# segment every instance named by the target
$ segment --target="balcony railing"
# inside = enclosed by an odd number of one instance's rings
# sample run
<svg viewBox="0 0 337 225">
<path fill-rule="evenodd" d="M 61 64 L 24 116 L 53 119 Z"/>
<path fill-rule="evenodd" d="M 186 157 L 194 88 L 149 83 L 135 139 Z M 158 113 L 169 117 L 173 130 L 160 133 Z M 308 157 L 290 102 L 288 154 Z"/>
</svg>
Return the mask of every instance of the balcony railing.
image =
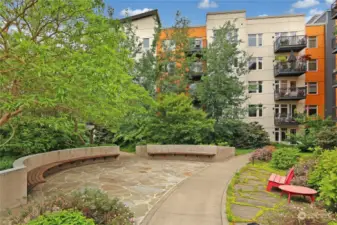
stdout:
<svg viewBox="0 0 337 225">
<path fill-rule="evenodd" d="M 304 35 L 300 35 L 296 36 L 281 36 L 277 38 L 274 44 L 274 52 L 277 53 L 295 51 L 293 52 L 298 52 L 305 48 L 306 48 L 307 43 L 306 36 Z"/>
<path fill-rule="evenodd" d="M 335 54 L 337 53 L 337 40 L 335 36 L 332 40 L 332 47 L 331 45 L 332 49 L 332 53 Z"/>
<path fill-rule="evenodd" d="M 290 76 L 299 76 L 303 75 L 306 71 L 306 63 L 304 62 L 300 62 L 296 61 L 298 62 L 280 62 L 275 65 L 274 70 L 274 75 L 275 77 Z"/>
<path fill-rule="evenodd" d="M 275 114 L 274 121 L 275 125 L 278 126 L 294 125 L 298 125 L 299 124 L 294 118 L 291 114 Z"/>
<path fill-rule="evenodd" d="M 196 54 L 196 56 L 201 56 L 202 54 L 203 47 L 203 43 L 202 39 L 195 39 L 191 40 L 189 49 L 186 51 L 188 52 L 186 52 L 188 56 L 192 56 L 190 55 Z"/>
<path fill-rule="evenodd" d="M 276 101 L 285 100 L 301 100 L 306 98 L 306 87 L 299 87 L 295 88 L 280 88 L 276 90 L 275 91 L 274 97 Z"/>
<path fill-rule="evenodd" d="M 337 1 L 334 1 L 331 6 L 331 16 L 333 20 L 337 19 Z"/>
<path fill-rule="evenodd" d="M 196 80 L 200 79 L 201 77 L 204 73 L 203 67 L 203 63 L 201 62 L 194 62 L 190 67 L 190 72 L 189 70 L 190 77 L 191 79 Z"/>
</svg>

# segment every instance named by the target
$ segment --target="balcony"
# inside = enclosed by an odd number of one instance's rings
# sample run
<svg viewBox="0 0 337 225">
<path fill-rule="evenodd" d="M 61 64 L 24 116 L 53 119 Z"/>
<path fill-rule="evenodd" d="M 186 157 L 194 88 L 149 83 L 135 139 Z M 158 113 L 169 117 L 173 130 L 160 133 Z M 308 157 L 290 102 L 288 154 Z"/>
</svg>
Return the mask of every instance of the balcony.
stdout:
<svg viewBox="0 0 337 225">
<path fill-rule="evenodd" d="M 332 40 L 332 47 L 331 45 L 332 49 L 332 54 L 337 54 L 337 40 L 335 36 Z"/>
<path fill-rule="evenodd" d="M 203 75 L 204 75 L 203 64 L 202 62 L 194 62 L 190 67 L 189 76 L 190 74 L 190 79 L 195 80 L 200 80 Z"/>
<path fill-rule="evenodd" d="M 276 53 L 289 52 L 293 51 L 294 52 L 298 52 L 305 48 L 306 48 L 307 44 L 306 36 L 302 35 L 298 35 L 300 36 L 281 36 L 277 38 L 274 44 L 274 52 Z"/>
<path fill-rule="evenodd" d="M 276 114 L 274 118 L 274 122 L 275 126 L 295 126 L 300 124 L 294 119 L 295 118 L 291 115 L 283 114 Z"/>
<path fill-rule="evenodd" d="M 306 87 L 300 87 L 296 88 L 280 88 L 277 90 L 275 90 L 274 97 L 275 101 L 293 100 L 302 100 L 306 98 Z"/>
<path fill-rule="evenodd" d="M 195 38 L 197 39 L 192 39 L 190 42 L 190 47 L 187 51 L 186 53 L 188 57 L 189 56 L 196 55 L 197 57 L 201 57 L 203 52 L 202 53 L 203 47 L 203 42 L 201 38 Z"/>
<path fill-rule="evenodd" d="M 306 63 L 297 61 L 298 62 L 279 62 L 275 65 L 274 70 L 274 76 L 277 77 L 286 77 L 295 76 L 299 76 L 303 75 L 306 71 Z"/>
<path fill-rule="evenodd" d="M 331 6 L 331 16 L 333 20 L 337 19 L 337 1 L 334 1 Z"/>
</svg>

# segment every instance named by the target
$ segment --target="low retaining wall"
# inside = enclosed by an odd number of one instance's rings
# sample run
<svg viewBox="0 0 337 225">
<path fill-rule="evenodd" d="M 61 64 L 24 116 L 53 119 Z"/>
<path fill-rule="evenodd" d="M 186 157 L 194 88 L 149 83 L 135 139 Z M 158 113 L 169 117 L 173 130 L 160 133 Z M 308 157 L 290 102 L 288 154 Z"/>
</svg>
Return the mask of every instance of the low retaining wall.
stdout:
<svg viewBox="0 0 337 225">
<path fill-rule="evenodd" d="M 69 160 L 82 157 L 103 155 L 118 154 L 120 150 L 118 146 L 107 146 L 105 147 L 99 147 L 81 148 L 61 150 L 27 156 L 19 159 L 14 162 L 13 165 L 14 168 L 2 171 L 0 171 L 0 211 L 16 207 L 23 204 L 27 204 L 27 173 L 33 169 L 50 163 L 66 160 Z"/>
<path fill-rule="evenodd" d="M 234 156 L 235 154 L 235 148 L 233 147 L 211 146 L 209 145 L 145 145 L 141 146 L 136 146 L 136 154 L 141 157 L 149 158 L 154 159 L 174 159 L 206 161 L 222 161 Z"/>
</svg>

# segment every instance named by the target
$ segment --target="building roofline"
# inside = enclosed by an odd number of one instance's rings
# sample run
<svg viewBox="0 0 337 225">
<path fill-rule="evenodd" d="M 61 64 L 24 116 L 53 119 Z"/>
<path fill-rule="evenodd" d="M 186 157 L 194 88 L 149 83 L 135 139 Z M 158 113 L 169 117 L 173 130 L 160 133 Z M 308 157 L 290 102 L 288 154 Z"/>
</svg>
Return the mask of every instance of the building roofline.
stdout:
<svg viewBox="0 0 337 225">
<path fill-rule="evenodd" d="M 286 14 L 284 15 L 269 16 L 265 16 L 251 17 L 247 18 L 247 20 L 265 19 L 280 18 L 298 17 L 305 17 L 305 14 Z"/>
<path fill-rule="evenodd" d="M 206 25 L 193 25 L 191 26 L 186 27 L 189 28 L 204 28 L 202 27 L 206 28 Z M 171 29 L 175 29 L 172 27 L 163 27 L 160 29 L 164 30 Z"/>
<path fill-rule="evenodd" d="M 246 10 L 234 10 L 230 11 L 226 11 L 212 12 L 208 12 L 206 15 L 206 16 L 211 15 L 226 14 L 231 14 L 242 13 L 246 13 Z"/>
<path fill-rule="evenodd" d="M 154 9 L 156 10 L 153 10 L 142 13 L 132 16 L 130 16 L 119 20 L 123 23 L 123 22 L 139 20 L 145 18 L 149 17 L 154 16 L 156 17 L 159 24 L 161 24 L 160 18 L 159 16 L 158 9 Z"/>
</svg>

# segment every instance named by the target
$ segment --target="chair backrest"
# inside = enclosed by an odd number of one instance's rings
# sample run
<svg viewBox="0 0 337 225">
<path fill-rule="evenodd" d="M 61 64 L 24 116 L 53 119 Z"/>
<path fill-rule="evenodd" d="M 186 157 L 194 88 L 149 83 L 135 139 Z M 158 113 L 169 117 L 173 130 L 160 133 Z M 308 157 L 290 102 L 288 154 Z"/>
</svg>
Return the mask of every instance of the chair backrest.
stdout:
<svg viewBox="0 0 337 225">
<path fill-rule="evenodd" d="M 292 167 L 288 172 L 288 173 L 285 180 L 285 184 L 288 185 L 289 185 L 294 176 L 294 168 Z"/>
</svg>

